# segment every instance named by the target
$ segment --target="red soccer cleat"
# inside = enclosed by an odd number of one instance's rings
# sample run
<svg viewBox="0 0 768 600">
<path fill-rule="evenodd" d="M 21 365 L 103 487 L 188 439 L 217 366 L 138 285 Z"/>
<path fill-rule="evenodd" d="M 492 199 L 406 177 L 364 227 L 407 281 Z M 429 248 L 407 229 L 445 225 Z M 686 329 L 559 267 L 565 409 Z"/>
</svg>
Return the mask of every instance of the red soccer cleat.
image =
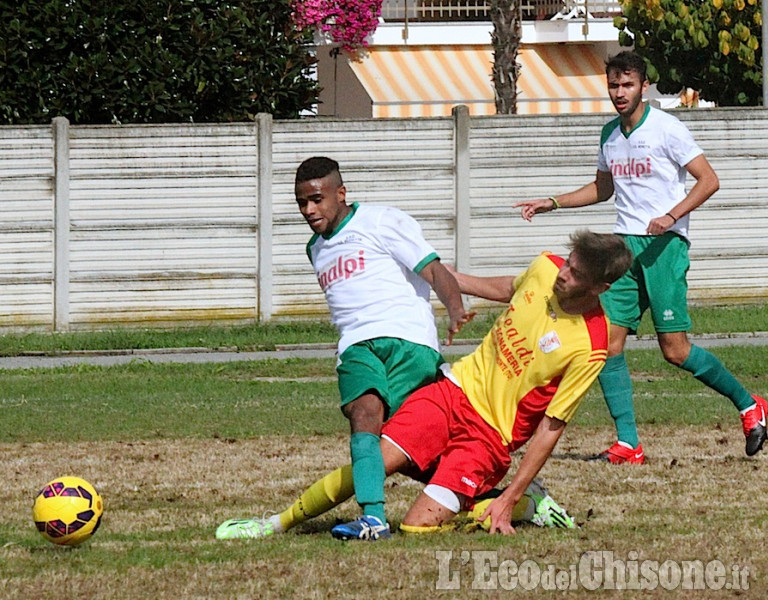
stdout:
<svg viewBox="0 0 768 600">
<path fill-rule="evenodd" d="M 608 462 L 612 464 L 643 464 L 645 459 L 642 445 L 638 444 L 637 448 L 633 448 L 624 442 L 617 441 L 613 446 L 594 457 L 594 460 L 600 460 Z"/>
<path fill-rule="evenodd" d="M 744 434 L 746 438 L 746 446 L 745 451 L 748 456 L 752 456 L 760 451 L 768 435 L 766 431 L 766 415 L 768 412 L 768 402 L 759 396 L 753 395 L 756 405 L 740 415 Z"/>
</svg>

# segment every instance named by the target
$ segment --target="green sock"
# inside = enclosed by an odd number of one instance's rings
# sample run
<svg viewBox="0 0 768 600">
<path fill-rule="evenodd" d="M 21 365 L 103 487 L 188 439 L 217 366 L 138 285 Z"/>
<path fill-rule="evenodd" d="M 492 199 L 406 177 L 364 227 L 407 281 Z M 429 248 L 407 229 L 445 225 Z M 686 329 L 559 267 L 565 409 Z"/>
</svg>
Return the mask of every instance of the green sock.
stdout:
<svg viewBox="0 0 768 600">
<path fill-rule="evenodd" d="M 383 523 L 387 523 L 384 507 L 384 484 L 386 476 L 383 458 L 381 453 L 379 436 L 365 432 L 352 434 L 350 444 L 355 494 L 358 503 L 361 507 L 363 514 L 378 517 Z"/>
<path fill-rule="evenodd" d="M 606 359 L 605 365 L 598 378 L 603 394 L 616 427 L 618 440 L 628 444 L 633 448 L 637 447 L 639 443 L 633 404 L 633 389 L 630 375 L 624 353 Z"/>
<path fill-rule="evenodd" d="M 689 356 L 680 366 L 684 370 L 691 372 L 695 378 L 714 390 L 730 399 L 733 404 L 740 412 L 755 404 L 755 400 L 749 393 L 735 378 L 721 362 L 718 358 L 708 351 L 692 344 Z"/>
</svg>

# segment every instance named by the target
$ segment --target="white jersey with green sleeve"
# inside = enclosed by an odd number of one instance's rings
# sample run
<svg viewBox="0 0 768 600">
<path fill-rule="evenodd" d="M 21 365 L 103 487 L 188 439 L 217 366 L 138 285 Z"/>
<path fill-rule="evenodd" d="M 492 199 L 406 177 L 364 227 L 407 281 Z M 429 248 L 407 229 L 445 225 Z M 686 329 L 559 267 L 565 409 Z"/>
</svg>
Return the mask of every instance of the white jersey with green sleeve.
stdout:
<svg viewBox="0 0 768 600">
<path fill-rule="evenodd" d="M 424 239 L 421 228 L 414 219 L 399 209 L 382 206 L 363 206 L 353 203 L 351 212 L 329 237 L 314 235 L 307 245 L 306 250 L 329 306 L 332 321 L 341 335 L 338 345 L 339 356 L 352 344 L 380 337 L 394 337 L 440 350 L 434 315 L 430 302 L 430 285 L 418 274 L 424 266 L 439 257 L 433 247 Z"/>
<path fill-rule="evenodd" d="M 686 196 L 685 184 L 687 173 L 685 166 L 692 160 L 703 153 L 684 124 L 672 115 L 647 105 L 641 121 L 628 133 L 623 131 L 618 116 L 603 127 L 598 158 L 598 170 L 611 172 L 613 180 L 617 218 L 613 233 L 645 236 L 650 219 L 662 216 L 668 212 Z M 688 214 L 678 220 L 670 229 L 687 239 L 689 220 Z"/>
</svg>

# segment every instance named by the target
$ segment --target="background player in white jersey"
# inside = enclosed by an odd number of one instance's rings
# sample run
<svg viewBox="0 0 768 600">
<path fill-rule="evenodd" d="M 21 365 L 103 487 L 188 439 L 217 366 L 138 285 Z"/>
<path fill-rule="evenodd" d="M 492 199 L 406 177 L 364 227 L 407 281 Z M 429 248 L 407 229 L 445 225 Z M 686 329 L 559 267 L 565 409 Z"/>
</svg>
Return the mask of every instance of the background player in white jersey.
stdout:
<svg viewBox="0 0 768 600">
<path fill-rule="evenodd" d="M 645 310 L 650 308 L 661 351 L 668 362 L 692 373 L 694 377 L 729 399 L 740 412 L 748 456 L 757 453 L 766 439 L 767 401 L 748 392 L 714 355 L 690 342 L 687 335 L 691 323 L 687 308 L 688 233 L 689 215 L 720 188 L 716 174 L 686 127 L 675 117 L 645 104 L 641 99 L 649 84 L 644 59 L 633 52 L 622 52 L 608 60 L 606 69 L 609 97 L 619 115 L 602 129 L 595 181 L 569 193 L 520 203 L 523 218 L 530 221 L 535 214 L 562 208 L 580 207 L 608 200 L 614 193 L 617 216 L 614 232 L 623 236 L 636 258 L 629 272 L 601 298 L 612 323 L 609 357 L 599 379 L 608 407 L 616 425 L 618 442 L 597 457 L 613 463 L 643 463 L 644 452 L 639 442 L 634 414 L 632 384 L 623 352 L 628 332 L 634 333 Z M 696 181 L 686 194 L 685 181 L 689 173 Z"/>
<path fill-rule="evenodd" d="M 314 157 L 304 161 L 296 170 L 295 195 L 298 208 L 314 233 L 307 246 L 307 253 L 327 300 L 333 322 L 339 332 L 337 373 L 343 414 L 350 420 L 352 469 L 339 471 L 338 486 L 346 489 L 353 480 L 356 498 L 362 509 L 363 518 L 334 528 L 333 536 L 369 538 L 372 530 L 376 532 L 376 539 L 390 535 L 384 509 L 384 482 L 386 477 L 379 439 L 382 425 L 399 407 L 412 391 L 436 380 L 442 358 L 430 300 L 430 285 L 447 309 L 449 318 L 447 343 L 474 314 L 465 312 L 457 281 L 441 263 L 435 250 L 424 238 L 419 224 L 406 213 L 391 207 L 347 204 L 345 187 L 336 161 L 326 157 Z M 219 526 L 217 537 L 254 537 L 253 529 L 262 527 L 258 520 L 230 520 Z"/>
</svg>

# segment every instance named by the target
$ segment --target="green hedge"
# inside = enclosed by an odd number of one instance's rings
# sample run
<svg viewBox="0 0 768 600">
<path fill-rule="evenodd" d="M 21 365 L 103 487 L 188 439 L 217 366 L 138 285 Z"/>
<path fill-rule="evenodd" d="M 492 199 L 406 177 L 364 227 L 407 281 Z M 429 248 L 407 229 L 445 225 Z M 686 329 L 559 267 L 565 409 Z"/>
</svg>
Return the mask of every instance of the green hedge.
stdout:
<svg viewBox="0 0 768 600">
<path fill-rule="evenodd" d="M 250 120 L 259 112 L 269 112 L 276 118 L 293 118 L 317 101 L 318 85 L 309 76 L 313 59 L 307 50 L 308 34 L 297 33 L 291 24 L 289 0 L 0 0 L 0 124 L 48 123 L 55 116 L 65 116 L 73 123 L 217 122 Z"/>
</svg>

